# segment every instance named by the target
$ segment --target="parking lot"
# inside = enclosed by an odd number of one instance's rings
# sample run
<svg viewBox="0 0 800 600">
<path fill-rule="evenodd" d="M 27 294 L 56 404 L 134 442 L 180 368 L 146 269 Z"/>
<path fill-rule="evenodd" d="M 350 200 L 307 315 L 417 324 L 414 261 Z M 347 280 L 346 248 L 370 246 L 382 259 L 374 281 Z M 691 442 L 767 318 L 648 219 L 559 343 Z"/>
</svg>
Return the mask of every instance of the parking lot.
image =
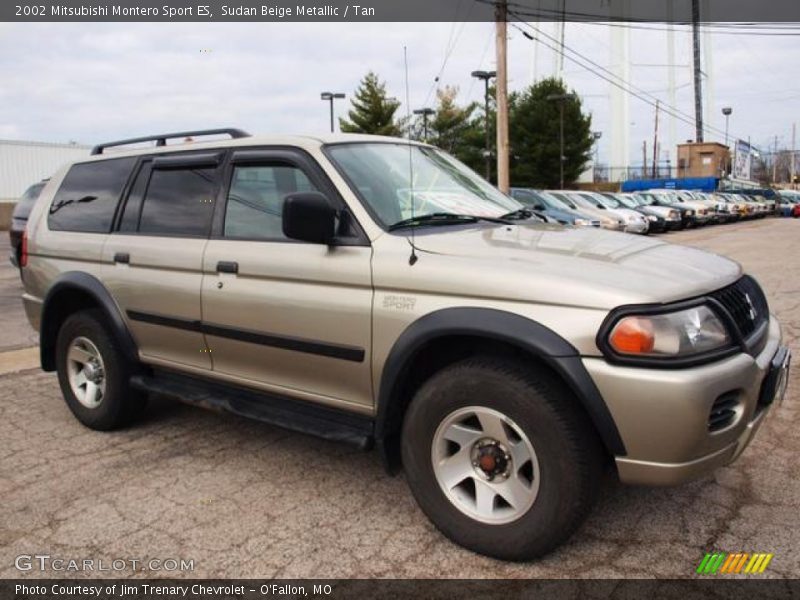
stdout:
<svg viewBox="0 0 800 600">
<path fill-rule="evenodd" d="M 117 576 L 268 577 L 418 577 L 422 578 L 663 577 L 691 577 L 706 551 L 775 553 L 764 577 L 800 577 L 800 528 L 795 526 L 800 505 L 800 431 L 797 405 L 800 398 L 800 373 L 795 365 L 786 402 L 776 410 L 739 461 L 698 482 L 671 489 L 628 488 L 608 480 L 597 508 L 571 541 L 538 563 L 503 563 L 472 554 L 443 538 L 417 508 L 401 477 L 387 477 L 376 455 L 231 416 L 213 413 L 154 398 L 142 423 L 123 432 L 99 433 L 81 427 L 62 401 L 55 375 L 36 369 L 35 333 L 26 325 L 18 298 L 21 289 L 13 269 L 4 262 L 0 270 L 0 371 L 0 474 L 0 577 L 59 576 L 53 571 L 20 573 L 13 565 L 16 555 L 42 553 L 65 558 L 194 560 L 193 572 L 118 572 Z M 769 219 L 667 234 L 659 239 L 696 246 L 732 257 L 758 278 L 783 326 L 785 338 L 797 357 L 800 325 L 800 222 L 792 219 Z"/>
</svg>

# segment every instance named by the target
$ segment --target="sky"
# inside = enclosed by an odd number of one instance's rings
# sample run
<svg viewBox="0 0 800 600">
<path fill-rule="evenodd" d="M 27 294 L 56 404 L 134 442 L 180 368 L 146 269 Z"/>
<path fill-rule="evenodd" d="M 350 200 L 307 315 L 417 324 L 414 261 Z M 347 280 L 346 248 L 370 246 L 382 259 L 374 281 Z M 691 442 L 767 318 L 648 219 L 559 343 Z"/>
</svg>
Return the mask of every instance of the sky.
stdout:
<svg viewBox="0 0 800 600">
<path fill-rule="evenodd" d="M 320 91 L 346 92 L 348 99 L 336 103 L 337 114 L 342 116 L 361 77 L 372 69 L 387 83 L 388 93 L 406 104 L 403 47 L 407 47 L 410 109 L 435 105 L 436 86 L 457 85 L 461 102 L 482 101 L 483 85 L 470 77 L 471 70 L 495 70 L 494 23 L 208 23 L 0 23 L 0 139 L 91 143 L 162 132 L 230 126 L 256 133 L 317 133 L 329 130 L 328 104 L 320 100 Z M 800 59 L 800 36 L 762 36 L 716 32 L 710 35 L 712 63 L 704 65 L 715 105 L 708 110 L 717 133 L 705 137 L 724 142 L 722 107 L 731 106 L 730 137 L 746 139 L 765 150 L 778 140 L 779 147 L 792 147 L 792 122 L 800 119 L 800 83 L 795 76 Z M 630 30 L 630 83 L 667 104 L 667 44 L 663 25 L 653 24 L 653 30 Z M 593 119 L 592 129 L 601 132 L 598 149 L 600 163 L 610 161 L 611 135 L 611 84 L 567 60 L 563 69 L 566 82 L 580 97 Z M 519 90 L 555 72 L 555 52 L 529 40 L 517 29 L 509 26 L 509 90 Z M 611 70 L 611 27 L 606 24 L 566 24 L 565 45 Z M 676 35 L 676 109 L 693 116 L 691 40 L 685 28 Z M 640 165 L 642 142 L 652 145 L 655 108 L 633 97 L 630 101 L 630 163 Z M 663 158 L 671 145 L 669 120 L 662 112 L 660 126 Z M 676 121 L 674 143 L 694 138 L 694 126 Z M 543 41 L 555 34 L 555 24 L 543 24 Z"/>
</svg>

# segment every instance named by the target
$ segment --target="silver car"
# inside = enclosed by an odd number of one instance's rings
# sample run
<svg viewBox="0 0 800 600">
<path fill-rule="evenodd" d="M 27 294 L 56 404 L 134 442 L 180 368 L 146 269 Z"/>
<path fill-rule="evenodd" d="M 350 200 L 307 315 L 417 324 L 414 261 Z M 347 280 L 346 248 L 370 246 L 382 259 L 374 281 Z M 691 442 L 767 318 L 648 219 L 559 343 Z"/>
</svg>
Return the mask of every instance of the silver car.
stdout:
<svg viewBox="0 0 800 600">
<path fill-rule="evenodd" d="M 624 222 L 624 231 L 628 233 L 643 234 L 647 234 L 649 229 L 649 222 L 645 216 L 634 210 L 627 208 L 615 199 L 608 198 L 595 192 L 579 192 L 576 194 L 585 199 L 601 210 L 605 209 L 620 217 Z"/>
<path fill-rule="evenodd" d="M 622 231 L 625 227 L 625 222 L 620 216 L 607 210 L 603 210 L 599 209 L 594 205 L 583 198 L 574 196 L 572 192 L 561 190 L 551 190 L 546 192 L 550 196 L 557 199 L 564 205 L 572 210 L 578 211 L 599 220 L 601 228 L 617 231 Z"/>
</svg>

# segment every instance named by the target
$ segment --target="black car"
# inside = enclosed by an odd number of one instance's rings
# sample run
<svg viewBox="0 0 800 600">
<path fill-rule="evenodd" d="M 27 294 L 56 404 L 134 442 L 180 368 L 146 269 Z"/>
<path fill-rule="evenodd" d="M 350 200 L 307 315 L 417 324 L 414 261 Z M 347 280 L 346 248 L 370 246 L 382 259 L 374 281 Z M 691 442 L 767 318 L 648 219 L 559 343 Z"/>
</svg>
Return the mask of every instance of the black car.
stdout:
<svg viewBox="0 0 800 600">
<path fill-rule="evenodd" d="M 9 233 L 11 249 L 10 261 L 15 266 L 19 266 L 21 251 L 22 237 L 30 213 L 43 188 L 47 184 L 48 178 L 30 186 L 24 193 L 17 203 L 13 211 Z"/>
</svg>

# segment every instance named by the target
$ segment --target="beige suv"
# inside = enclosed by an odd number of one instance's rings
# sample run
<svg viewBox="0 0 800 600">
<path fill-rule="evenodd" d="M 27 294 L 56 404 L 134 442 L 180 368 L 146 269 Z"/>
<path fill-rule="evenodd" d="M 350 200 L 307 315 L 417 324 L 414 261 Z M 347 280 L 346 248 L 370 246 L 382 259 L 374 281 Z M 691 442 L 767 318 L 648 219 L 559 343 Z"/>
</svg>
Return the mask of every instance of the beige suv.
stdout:
<svg viewBox="0 0 800 600">
<path fill-rule="evenodd" d="M 546 223 L 446 154 L 425 144 L 372 136 L 251 137 L 238 130 L 179 133 L 97 146 L 91 158 L 66 166 L 48 182 L 30 217 L 21 255 L 25 310 L 40 333 L 42 369 L 57 372 L 64 398 L 74 415 L 89 428 L 106 431 L 130 424 L 141 411 L 149 392 L 167 395 L 368 449 L 375 444 L 390 472 L 402 467 L 420 508 L 446 536 L 474 551 L 505 559 L 530 559 L 552 550 L 574 532 L 591 507 L 604 467 L 613 466 L 622 482 L 647 485 L 676 484 L 728 463 L 740 454 L 786 387 L 789 353 L 759 285 L 733 261 L 701 251 L 632 235 Z M 231 139 L 168 145 L 168 140 L 226 133 Z M 156 145 L 127 151 L 121 146 L 150 141 Z"/>
</svg>

